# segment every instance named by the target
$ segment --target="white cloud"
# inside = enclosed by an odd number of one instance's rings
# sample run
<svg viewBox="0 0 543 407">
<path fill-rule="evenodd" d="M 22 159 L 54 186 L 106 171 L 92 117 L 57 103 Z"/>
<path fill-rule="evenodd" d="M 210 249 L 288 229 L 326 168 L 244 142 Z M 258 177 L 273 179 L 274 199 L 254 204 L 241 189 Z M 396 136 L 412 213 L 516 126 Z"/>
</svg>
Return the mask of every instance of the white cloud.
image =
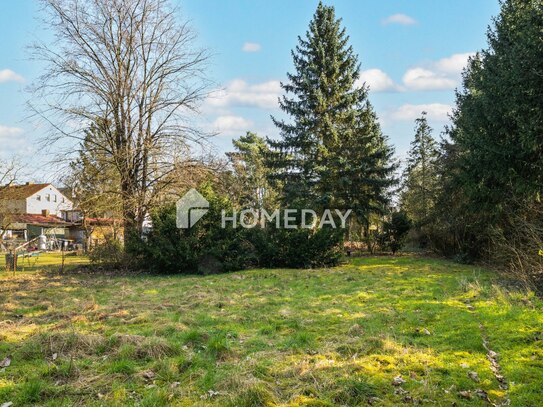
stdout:
<svg viewBox="0 0 543 407">
<path fill-rule="evenodd" d="M 244 131 L 248 131 L 253 124 L 250 120 L 248 120 L 240 116 L 228 115 L 217 117 L 211 125 L 211 128 L 215 131 L 223 133 L 228 133 Z"/>
<path fill-rule="evenodd" d="M 466 66 L 469 58 L 476 54 L 473 52 L 466 53 L 454 54 L 452 56 L 440 59 L 435 64 L 436 69 L 449 74 L 456 75 L 460 75 L 462 71 Z"/>
<path fill-rule="evenodd" d="M 0 70 L 0 83 L 5 82 L 13 81 L 16 82 L 24 82 L 24 78 L 20 75 L 13 71 L 9 69 L 2 69 L 4 70 Z"/>
<path fill-rule="evenodd" d="M 359 86 L 365 83 L 369 86 L 371 91 L 378 92 L 428 91 L 439 90 L 448 90 L 456 88 L 460 83 L 462 70 L 466 67 L 469 58 L 475 53 L 459 53 L 434 61 L 430 61 L 408 69 L 403 76 L 401 85 L 397 83 L 386 73 L 380 69 L 376 68 L 371 69 L 360 72 L 360 78 L 357 84 Z"/>
<path fill-rule="evenodd" d="M 403 83 L 407 89 L 416 91 L 439 90 L 446 90 L 453 89 L 459 85 L 463 68 L 467 65 L 468 58 L 475 54 L 471 53 L 464 53 L 460 54 L 455 54 L 449 57 L 440 59 L 440 60 L 427 63 L 407 70 L 403 77 Z"/>
<path fill-rule="evenodd" d="M 410 69 L 403 75 L 403 83 L 408 89 L 417 91 L 434 90 L 440 90 L 453 89 L 457 86 L 457 81 L 451 78 L 446 74 L 428 69 L 418 67 Z"/>
<path fill-rule="evenodd" d="M 448 116 L 452 111 L 453 107 L 451 105 L 436 103 L 429 104 L 420 104 L 416 105 L 412 104 L 405 104 L 401 106 L 389 115 L 393 120 L 400 121 L 413 121 L 420 116 L 423 111 L 427 112 L 427 116 L 429 120 L 444 122 L 448 120 Z"/>
<path fill-rule="evenodd" d="M 358 87 L 364 83 L 370 87 L 370 91 L 377 92 L 389 92 L 400 91 L 401 87 L 396 84 L 385 72 L 379 69 L 375 68 L 359 72 L 361 73 L 357 85 Z"/>
<path fill-rule="evenodd" d="M 257 52 L 261 50 L 261 44 L 252 42 L 246 42 L 243 44 L 242 51 L 252 53 Z"/>
<path fill-rule="evenodd" d="M 9 141 L 11 138 L 19 135 L 23 133 L 23 129 L 16 127 L 11 127 L 0 125 L 0 139 Z"/>
<path fill-rule="evenodd" d="M 413 25 L 417 24 L 417 21 L 413 18 L 407 15 L 398 13 L 390 16 L 384 19 L 382 22 L 383 25 L 397 24 L 402 25 L 408 26 L 409 25 Z"/>
<path fill-rule="evenodd" d="M 34 148 L 27 135 L 23 136 L 24 132 L 22 128 L 0 125 L 0 145 L 2 146 L 0 149 L 0 158 L 10 159 L 17 155 L 26 156 L 31 156 L 35 153 Z"/>
<path fill-rule="evenodd" d="M 281 93 L 280 81 L 269 81 L 251 85 L 243 80 L 237 79 L 228 83 L 225 89 L 216 92 L 207 100 L 207 104 L 213 107 L 255 107 L 267 109 L 278 108 L 278 99 Z"/>
</svg>

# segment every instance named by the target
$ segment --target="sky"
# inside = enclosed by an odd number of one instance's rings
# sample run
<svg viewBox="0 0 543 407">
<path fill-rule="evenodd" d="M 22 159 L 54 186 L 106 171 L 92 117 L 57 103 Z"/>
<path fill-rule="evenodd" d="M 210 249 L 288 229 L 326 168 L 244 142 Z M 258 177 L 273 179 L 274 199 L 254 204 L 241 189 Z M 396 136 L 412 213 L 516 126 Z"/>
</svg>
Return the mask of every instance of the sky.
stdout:
<svg viewBox="0 0 543 407">
<path fill-rule="evenodd" d="M 499 11 L 498 0 L 326 0 L 325 4 L 334 6 L 345 27 L 361 64 L 361 78 L 370 88 L 369 97 L 376 110 L 384 132 L 395 146 L 399 158 L 404 157 L 413 137 L 414 121 L 423 110 L 427 112 L 436 137 L 440 134 L 454 104 L 454 89 L 460 85 L 460 75 L 469 55 L 486 47 L 486 32 L 491 20 Z M 212 55 L 208 68 L 208 77 L 215 85 L 216 91 L 201 104 L 201 113 L 193 118 L 195 124 L 205 130 L 218 133 L 212 141 L 218 153 L 231 150 L 231 140 L 250 130 L 271 138 L 279 137 L 269 115 L 282 116 L 276 101 L 281 94 L 280 82 L 286 80 L 286 72 L 292 72 L 291 50 L 296 46 L 298 35 L 304 36 L 319 0 L 173 0 L 181 8 L 181 17 L 190 21 L 197 35 L 198 46 L 207 48 Z M 29 177 L 36 181 L 44 181 L 52 175 L 55 164 L 39 145 L 47 133 L 43 123 L 30 120 L 26 102 L 31 96 L 28 89 L 45 69 L 39 62 L 31 60 L 27 48 L 37 38 L 46 41 L 53 36 L 40 21 L 44 14 L 38 0 L 0 0 L 0 159 L 15 157 L 31 169 Z M 32 171 L 45 168 L 52 171 Z"/>
</svg>

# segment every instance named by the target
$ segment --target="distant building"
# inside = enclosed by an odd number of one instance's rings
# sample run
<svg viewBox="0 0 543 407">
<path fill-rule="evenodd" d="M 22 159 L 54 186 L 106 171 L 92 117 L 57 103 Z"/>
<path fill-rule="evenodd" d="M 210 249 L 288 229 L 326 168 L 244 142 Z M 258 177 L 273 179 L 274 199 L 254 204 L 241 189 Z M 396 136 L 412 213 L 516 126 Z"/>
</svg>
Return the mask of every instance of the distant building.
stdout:
<svg viewBox="0 0 543 407">
<path fill-rule="evenodd" d="M 0 187 L 0 206 L 1 210 L 7 213 L 18 214 L 34 214 L 39 215 L 44 214 L 63 217 L 63 211 L 68 211 L 73 209 L 73 202 L 51 184 L 39 184 L 27 183 L 23 185 L 11 185 Z"/>
<path fill-rule="evenodd" d="M 69 194 L 56 188 L 51 184 L 39 184 L 27 183 L 23 185 L 7 185 L 0 188 L 0 241 L 26 241 L 31 240 L 43 234 L 56 241 L 68 241 L 87 247 L 95 245 L 103 241 L 107 236 L 111 235 L 118 239 L 123 237 L 119 222 L 108 218 L 85 218 L 80 210 L 74 207 L 73 201 L 68 198 Z"/>
<path fill-rule="evenodd" d="M 28 240 L 45 233 L 52 234 L 59 238 L 65 237 L 68 223 L 64 221 L 64 214 L 73 209 L 73 202 L 51 184 L 41 184 L 27 183 L 23 185 L 7 185 L 0 188 L 0 236 L 4 239 Z"/>
</svg>

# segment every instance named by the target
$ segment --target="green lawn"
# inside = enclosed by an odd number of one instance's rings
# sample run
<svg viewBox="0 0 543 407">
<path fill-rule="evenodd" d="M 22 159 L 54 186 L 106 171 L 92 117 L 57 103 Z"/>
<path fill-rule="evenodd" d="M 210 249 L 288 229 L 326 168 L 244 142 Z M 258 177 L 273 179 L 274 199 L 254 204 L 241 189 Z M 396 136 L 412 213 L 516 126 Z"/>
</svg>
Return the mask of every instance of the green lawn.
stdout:
<svg viewBox="0 0 543 407">
<path fill-rule="evenodd" d="M 129 405 L 152 406 L 314 406 L 399 405 L 480 406 L 510 402 L 512 406 L 543 406 L 543 303 L 528 292 L 508 292 L 495 283 L 492 272 L 439 260 L 410 257 L 355 258 L 350 264 L 332 269 L 308 270 L 256 270 L 206 277 L 188 276 L 112 276 L 108 274 L 59 275 L 48 272 L 0 273 L 0 360 L 11 355 L 11 365 L 0 371 L 0 403 L 12 401 L 14 407 L 31 404 L 56 406 Z"/>
<path fill-rule="evenodd" d="M 39 255 L 24 257 L 26 258 L 18 257 L 18 270 L 23 271 L 34 271 L 46 269 L 51 270 L 60 270 L 62 262 L 62 254 L 59 252 L 51 252 L 47 253 L 40 253 Z M 74 267 L 72 266 L 88 263 L 88 258 L 84 256 L 76 256 L 75 253 L 67 253 L 64 257 L 64 263 L 67 268 Z M 0 253 L 0 273 L 5 271 L 5 267 L 6 263 L 5 258 L 5 253 Z"/>
</svg>

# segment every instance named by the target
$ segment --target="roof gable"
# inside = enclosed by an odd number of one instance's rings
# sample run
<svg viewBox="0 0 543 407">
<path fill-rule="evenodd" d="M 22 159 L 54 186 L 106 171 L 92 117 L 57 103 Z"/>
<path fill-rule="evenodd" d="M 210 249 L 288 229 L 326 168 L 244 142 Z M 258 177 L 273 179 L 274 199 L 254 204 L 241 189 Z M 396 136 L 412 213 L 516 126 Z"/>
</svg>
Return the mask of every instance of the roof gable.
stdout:
<svg viewBox="0 0 543 407">
<path fill-rule="evenodd" d="M 50 183 L 42 184 L 33 184 L 30 183 L 22 185 L 12 185 L 8 186 L 0 187 L 0 199 L 13 200 L 23 200 L 28 198 L 44 189 L 48 187 L 52 188 L 60 193 L 62 193 Z"/>
</svg>

